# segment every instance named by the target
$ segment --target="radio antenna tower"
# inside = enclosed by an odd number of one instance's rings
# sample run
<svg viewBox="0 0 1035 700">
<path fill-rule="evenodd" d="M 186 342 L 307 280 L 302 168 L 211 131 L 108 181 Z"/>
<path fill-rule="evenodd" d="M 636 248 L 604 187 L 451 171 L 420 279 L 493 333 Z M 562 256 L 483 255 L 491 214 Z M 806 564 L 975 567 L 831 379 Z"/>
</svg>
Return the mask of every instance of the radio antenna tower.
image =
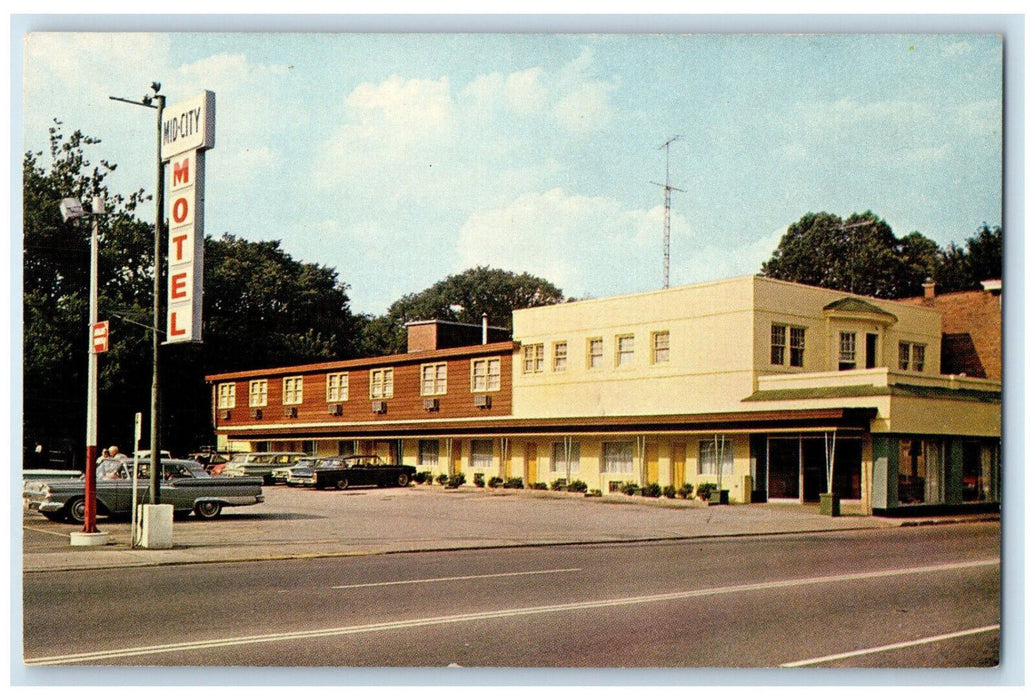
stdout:
<svg viewBox="0 0 1035 700">
<path fill-rule="evenodd" d="M 651 181 L 654 184 L 663 187 L 665 192 L 664 209 L 663 267 L 663 288 L 667 289 L 669 285 L 670 246 L 671 191 L 685 192 L 685 190 L 671 186 L 669 178 L 669 152 L 671 143 L 683 137 L 676 135 L 664 143 L 659 149 L 664 148 L 666 152 L 666 176 L 664 184 Z"/>
</svg>

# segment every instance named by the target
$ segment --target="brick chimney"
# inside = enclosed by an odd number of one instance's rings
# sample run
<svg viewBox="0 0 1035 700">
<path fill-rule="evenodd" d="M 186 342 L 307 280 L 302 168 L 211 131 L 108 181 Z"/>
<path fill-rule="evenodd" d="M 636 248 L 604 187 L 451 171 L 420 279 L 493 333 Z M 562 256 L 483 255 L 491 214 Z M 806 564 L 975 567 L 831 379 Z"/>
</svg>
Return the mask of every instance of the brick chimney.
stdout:
<svg viewBox="0 0 1035 700">
<path fill-rule="evenodd" d="M 934 299 L 936 295 L 936 285 L 934 281 L 929 276 L 922 285 L 924 292 L 924 299 L 927 300 Z"/>
</svg>

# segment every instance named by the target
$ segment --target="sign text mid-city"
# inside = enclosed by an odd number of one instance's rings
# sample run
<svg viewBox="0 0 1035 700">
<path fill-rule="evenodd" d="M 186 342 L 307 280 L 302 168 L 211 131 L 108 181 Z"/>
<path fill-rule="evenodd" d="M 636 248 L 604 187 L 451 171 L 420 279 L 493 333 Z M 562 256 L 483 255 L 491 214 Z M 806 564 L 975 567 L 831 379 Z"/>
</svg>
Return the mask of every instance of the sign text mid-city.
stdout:
<svg viewBox="0 0 1035 700">
<path fill-rule="evenodd" d="M 203 258 L 204 151 L 214 146 L 215 94 L 209 90 L 199 95 L 166 109 L 162 119 L 162 160 L 169 163 L 169 229 L 168 252 L 169 271 L 168 282 L 167 343 L 200 342 L 202 326 Z"/>
</svg>

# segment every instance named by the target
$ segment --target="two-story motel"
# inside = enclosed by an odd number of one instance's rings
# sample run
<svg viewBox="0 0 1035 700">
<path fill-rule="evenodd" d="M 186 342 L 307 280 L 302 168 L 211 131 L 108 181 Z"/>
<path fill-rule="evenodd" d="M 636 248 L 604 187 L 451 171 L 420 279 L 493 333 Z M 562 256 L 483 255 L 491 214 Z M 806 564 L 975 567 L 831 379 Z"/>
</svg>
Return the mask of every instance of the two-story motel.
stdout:
<svg viewBox="0 0 1035 700">
<path fill-rule="evenodd" d="M 514 311 L 512 339 L 501 339 L 500 330 L 430 321 L 409 324 L 409 352 L 390 356 L 207 376 L 213 387 L 213 416 L 220 450 L 300 450 L 319 455 L 375 452 L 437 474 L 522 477 L 526 483 L 579 480 L 607 494 L 629 481 L 642 485 L 720 484 L 734 502 L 813 502 L 832 488 L 846 512 L 907 512 L 922 508 L 986 508 L 999 503 L 1001 388 L 1000 382 L 943 373 L 943 313 L 934 305 L 880 300 L 751 275 L 704 284 Z"/>
</svg>

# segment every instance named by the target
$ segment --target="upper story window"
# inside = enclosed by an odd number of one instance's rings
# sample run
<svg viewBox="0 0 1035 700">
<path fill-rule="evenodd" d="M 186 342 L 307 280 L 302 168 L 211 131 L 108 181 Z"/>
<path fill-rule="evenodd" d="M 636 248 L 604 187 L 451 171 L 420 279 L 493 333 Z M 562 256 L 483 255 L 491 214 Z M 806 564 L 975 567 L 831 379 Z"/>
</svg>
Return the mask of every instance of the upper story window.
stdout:
<svg viewBox="0 0 1035 700">
<path fill-rule="evenodd" d="M 442 395 L 446 394 L 447 374 L 447 365 L 444 361 L 439 363 L 421 365 L 421 396 L 427 396 Z"/>
<path fill-rule="evenodd" d="M 925 345 L 916 343 L 899 342 L 899 369 L 905 371 L 911 370 L 917 372 L 922 372 L 924 368 L 925 356 Z"/>
<path fill-rule="evenodd" d="M 471 392 L 482 392 L 497 391 L 500 389 L 501 367 L 501 359 L 497 357 L 495 358 L 484 358 L 471 360 Z"/>
<path fill-rule="evenodd" d="M 634 358 L 634 335 L 621 335 L 616 337 L 615 362 L 616 367 L 627 367 L 632 365 Z"/>
<path fill-rule="evenodd" d="M 394 391 L 394 372 L 390 367 L 385 369 L 375 369 L 370 371 L 370 399 L 385 399 L 392 398 Z"/>
<path fill-rule="evenodd" d="M 804 367 L 805 336 L 805 328 L 801 327 L 792 327 L 789 329 L 790 343 L 790 365 L 793 367 Z"/>
<path fill-rule="evenodd" d="M 523 355 L 523 373 L 528 374 L 543 372 L 544 364 L 544 347 L 542 343 L 524 345 L 522 349 Z"/>
<path fill-rule="evenodd" d="M 218 409 L 230 409 L 235 407 L 235 395 L 236 383 L 223 383 L 218 385 Z"/>
<path fill-rule="evenodd" d="M 282 403 L 285 405 L 294 405 L 301 404 L 303 399 L 303 380 L 302 376 L 292 376 L 283 378 L 283 398 Z"/>
<path fill-rule="evenodd" d="M 349 377 L 346 371 L 341 373 L 328 373 L 326 379 L 326 398 L 327 402 L 343 402 L 348 400 Z"/>
<path fill-rule="evenodd" d="M 254 380 L 249 383 L 249 407 L 264 407 L 267 405 L 268 387 L 268 381 L 264 379 L 260 380 Z"/>
<path fill-rule="evenodd" d="M 652 364 L 667 363 L 669 359 L 670 336 L 669 331 L 657 331 L 652 334 L 652 346 L 651 350 L 652 356 L 651 360 Z"/>
<path fill-rule="evenodd" d="M 774 324 L 771 327 L 771 354 L 770 361 L 772 365 L 783 365 L 785 361 L 785 355 L 787 339 L 786 336 L 786 326 Z"/>
<path fill-rule="evenodd" d="M 839 371 L 855 369 L 857 365 L 856 358 L 856 332 L 841 331 L 839 337 L 838 366 Z"/>
<path fill-rule="evenodd" d="M 603 361 L 604 357 L 603 348 L 603 338 L 592 338 L 587 341 L 587 369 L 598 369 L 603 367 Z"/>
<path fill-rule="evenodd" d="M 772 365 L 786 365 L 789 356 L 789 365 L 793 367 L 804 367 L 805 328 L 801 327 L 788 326 L 780 324 L 771 324 L 771 352 L 770 361 Z"/>
<path fill-rule="evenodd" d="M 567 368 L 568 345 L 566 341 L 554 342 L 553 349 L 553 354 L 552 369 L 556 372 L 564 372 Z"/>
</svg>

